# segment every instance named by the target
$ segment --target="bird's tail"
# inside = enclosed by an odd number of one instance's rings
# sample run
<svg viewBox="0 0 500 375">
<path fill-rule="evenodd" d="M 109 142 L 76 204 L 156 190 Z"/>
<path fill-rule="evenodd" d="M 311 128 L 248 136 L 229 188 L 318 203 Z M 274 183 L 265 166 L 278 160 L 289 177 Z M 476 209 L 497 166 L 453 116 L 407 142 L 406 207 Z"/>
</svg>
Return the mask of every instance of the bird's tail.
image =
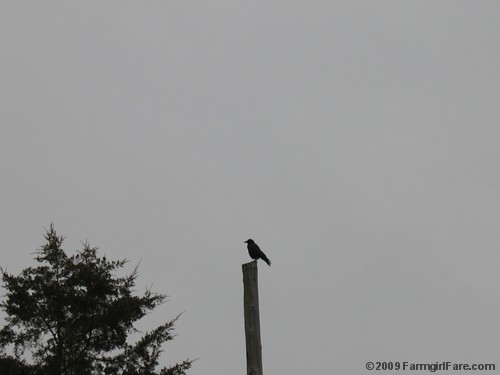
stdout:
<svg viewBox="0 0 500 375">
<path fill-rule="evenodd" d="M 269 265 L 270 267 L 271 265 L 271 261 L 265 256 L 261 258 Z"/>
</svg>

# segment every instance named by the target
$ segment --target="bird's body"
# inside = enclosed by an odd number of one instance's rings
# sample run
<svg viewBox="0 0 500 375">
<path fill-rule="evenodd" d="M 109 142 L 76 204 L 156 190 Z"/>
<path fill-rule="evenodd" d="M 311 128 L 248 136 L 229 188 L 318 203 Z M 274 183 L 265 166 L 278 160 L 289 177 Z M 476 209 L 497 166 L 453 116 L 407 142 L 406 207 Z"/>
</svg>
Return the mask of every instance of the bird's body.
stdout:
<svg viewBox="0 0 500 375">
<path fill-rule="evenodd" d="M 259 259 L 261 259 L 266 262 L 269 266 L 271 266 L 271 262 L 264 253 L 255 242 L 251 239 L 248 240 L 244 242 L 247 243 L 247 247 L 250 257 L 256 261 Z"/>
</svg>

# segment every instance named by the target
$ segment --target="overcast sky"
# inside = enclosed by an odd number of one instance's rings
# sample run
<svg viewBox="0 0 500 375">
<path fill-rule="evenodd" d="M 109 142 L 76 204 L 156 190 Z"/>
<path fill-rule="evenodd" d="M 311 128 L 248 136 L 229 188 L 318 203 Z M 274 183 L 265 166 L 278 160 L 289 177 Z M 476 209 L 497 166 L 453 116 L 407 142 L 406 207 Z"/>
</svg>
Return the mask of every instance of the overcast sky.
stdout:
<svg viewBox="0 0 500 375">
<path fill-rule="evenodd" d="M 44 229 L 53 221 L 59 234 L 66 236 L 65 249 L 71 253 L 87 240 L 112 259 L 129 258 L 128 272 L 140 261 L 138 293 L 151 285 L 155 291 L 169 294 L 171 300 L 146 318 L 140 327 L 152 328 L 184 311 L 176 329 L 177 338 L 165 347 L 164 364 L 197 357 L 190 375 L 241 374 L 246 373 L 241 264 L 250 261 L 243 241 L 253 237 L 272 261 L 272 268 L 258 262 L 264 373 L 269 374 L 367 374 L 366 361 L 496 363 L 498 371 L 500 262 L 500 1 L 311 1 L 295 0 L 237 1 L 84 1 L 0 1 L 0 207 L 1 265 L 13 274 L 32 264 L 33 251 L 43 244 Z"/>
</svg>

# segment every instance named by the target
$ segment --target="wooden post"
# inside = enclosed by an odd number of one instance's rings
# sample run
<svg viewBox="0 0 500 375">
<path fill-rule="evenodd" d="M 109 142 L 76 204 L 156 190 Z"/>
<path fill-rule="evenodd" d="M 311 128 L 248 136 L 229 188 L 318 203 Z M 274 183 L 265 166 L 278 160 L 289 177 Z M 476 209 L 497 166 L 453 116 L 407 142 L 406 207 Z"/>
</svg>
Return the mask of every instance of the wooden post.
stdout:
<svg viewBox="0 0 500 375">
<path fill-rule="evenodd" d="M 244 289 L 244 315 L 245 327 L 246 347 L 247 369 L 247 375 L 263 375 L 262 364 L 260 329 L 259 309 L 258 288 L 258 281 L 257 262 L 253 261 L 242 265 Z"/>
</svg>

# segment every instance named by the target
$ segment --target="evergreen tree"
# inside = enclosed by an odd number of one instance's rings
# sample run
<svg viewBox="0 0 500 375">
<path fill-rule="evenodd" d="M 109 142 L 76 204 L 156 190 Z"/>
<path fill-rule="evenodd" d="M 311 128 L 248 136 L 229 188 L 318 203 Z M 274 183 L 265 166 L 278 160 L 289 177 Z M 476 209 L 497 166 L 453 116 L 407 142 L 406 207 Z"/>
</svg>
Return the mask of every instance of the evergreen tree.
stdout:
<svg viewBox="0 0 500 375">
<path fill-rule="evenodd" d="M 125 265 L 125 260 L 111 261 L 97 255 L 97 249 L 84 244 L 83 249 L 69 257 L 62 248 L 63 237 L 58 236 L 52 224 L 45 234 L 46 243 L 37 252 L 35 258 L 40 265 L 24 269 L 17 277 L 1 269 L 1 274 L 6 294 L 0 305 L 6 315 L 6 323 L 0 331 L 0 375 L 183 375 L 193 361 L 187 360 L 175 365 L 158 369 L 162 345 L 173 339 L 172 332 L 176 318 L 143 335 L 138 341 L 130 343 L 127 339 L 130 334 L 138 333 L 133 324 L 164 301 L 167 296 L 146 290 L 143 296 L 135 296 L 132 291 L 137 277 L 137 267 L 131 274 L 120 278 L 114 273 Z"/>
</svg>

